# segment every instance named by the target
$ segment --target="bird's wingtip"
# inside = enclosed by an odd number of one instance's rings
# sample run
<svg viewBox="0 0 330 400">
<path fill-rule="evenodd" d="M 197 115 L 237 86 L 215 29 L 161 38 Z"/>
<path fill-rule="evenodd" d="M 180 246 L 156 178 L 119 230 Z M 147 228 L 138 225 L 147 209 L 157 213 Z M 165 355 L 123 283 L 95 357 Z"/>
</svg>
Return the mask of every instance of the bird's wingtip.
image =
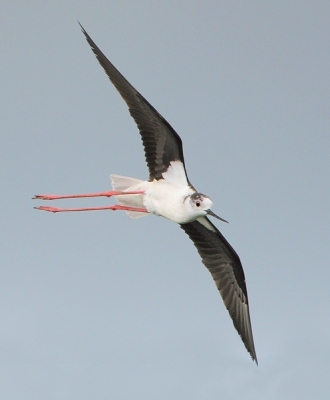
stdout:
<svg viewBox="0 0 330 400">
<path fill-rule="evenodd" d="M 78 19 L 77 21 L 78 23 L 81 29 L 81 31 L 85 34 L 83 35 L 88 35 L 86 31 Z"/>
<path fill-rule="evenodd" d="M 257 367 L 258 365 L 258 361 L 256 353 L 254 348 L 254 344 L 253 347 L 250 351 L 248 348 L 248 351 L 251 357 L 252 361 L 256 363 Z"/>
</svg>

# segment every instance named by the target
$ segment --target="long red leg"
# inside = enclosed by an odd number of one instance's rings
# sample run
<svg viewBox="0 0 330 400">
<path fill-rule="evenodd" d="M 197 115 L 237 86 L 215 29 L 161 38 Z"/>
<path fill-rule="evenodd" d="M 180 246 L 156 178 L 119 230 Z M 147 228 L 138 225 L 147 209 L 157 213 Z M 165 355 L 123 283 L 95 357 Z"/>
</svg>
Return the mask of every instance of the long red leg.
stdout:
<svg viewBox="0 0 330 400">
<path fill-rule="evenodd" d="M 143 212 L 148 213 L 147 209 L 141 208 L 131 207 L 119 205 L 114 205 L 110 206 L 97 207 L 79 208 L 61 208 L 42 206 L 35 207 L 35 209 L 40 210 L 56 213 L 59 212 L 67 212 L 84 211 L 105 210 L 114 210 L 112 211 L 119 210 L 132 211 L 139 212 Z"/>
<path fill-rule="evenodd" d="M 48 200 L 66 199 L 71 198 L 75 198 L 96 197 L 100 197 L 104 196 L 106 197 L 110 197 L 114 195 L 123 195 L 138 194 L 142 194 L 146 192 L 144 191 L 132 191 L 128 192 L 116 191 L 108 191 L 106 192 L 95 193 L 87 194 L 67 195 L 37 195 L 33 197 L 33 199 Z"/>
</svg>

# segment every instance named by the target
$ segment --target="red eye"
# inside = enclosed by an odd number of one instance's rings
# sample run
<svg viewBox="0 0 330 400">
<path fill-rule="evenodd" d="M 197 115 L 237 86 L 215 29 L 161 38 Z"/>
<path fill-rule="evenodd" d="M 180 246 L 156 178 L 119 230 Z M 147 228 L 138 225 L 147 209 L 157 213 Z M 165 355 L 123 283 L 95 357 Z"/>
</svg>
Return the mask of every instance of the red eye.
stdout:
<svg viewBox="0 0 330 400">
<path fill-rule="evenodd" d="M 199 208 L 201 204 L 198 200 L 196 203 L 197 208 L 198 206 Z"/>
</svg>

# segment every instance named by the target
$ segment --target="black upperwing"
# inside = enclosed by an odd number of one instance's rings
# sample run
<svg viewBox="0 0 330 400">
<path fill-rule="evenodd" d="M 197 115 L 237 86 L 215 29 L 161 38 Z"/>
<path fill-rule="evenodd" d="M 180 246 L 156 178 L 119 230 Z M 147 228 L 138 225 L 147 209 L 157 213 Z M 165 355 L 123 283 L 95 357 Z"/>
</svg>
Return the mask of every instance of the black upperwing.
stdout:
<svg viewBox="0 0 330 400">
<path fill-rule="evenodd" d="M 252 332 L 249 309 L 247 292 L 244 273 L 239 257 L 235 251 L 215 226 L 211 223 L 207 217 L 202 217 L 195 221 L 185 224 L 181 224 L 181 228 L 185 231 L 193 242 L 198 251 L 204 264 L 210 272 L 222 297 L 225 305 L 233 321 L 235 327 L 241 337 L 244 344 L 251 356 L 253 360 L 257 361 Z"/>
<path fill-rule="evenodd" d="M 127 104 L 131 115 L 135 121 L 137 125 L 141 135 L 145 151 L 145 155 L 149 170 L 149 180 L 158 179 L 162 179 L 162 173 L 166 172 L 169 166 L 171 161 L 181 161 L 184 167 L 184 159 L 181 139 L 172 127 L 138 91 L 133 87 L 104 55 L 80 24 L 82 30 L 96 57 L 111 81 Z"/>
</svg>

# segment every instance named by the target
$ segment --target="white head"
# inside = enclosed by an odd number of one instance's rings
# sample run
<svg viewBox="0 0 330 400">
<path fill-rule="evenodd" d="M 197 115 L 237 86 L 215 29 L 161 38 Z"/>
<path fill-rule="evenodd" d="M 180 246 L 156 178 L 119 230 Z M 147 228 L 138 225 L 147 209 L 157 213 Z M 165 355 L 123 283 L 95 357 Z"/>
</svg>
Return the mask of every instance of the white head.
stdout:
<svg viewBox="0 0 330 400">
<path fill-rule="evenodd" d="M 202 216 L 210 215 L 222 221 L 227 222 L 227 221 L 218 216 L 210 210 L 213 204 L 212 200 L 207 196 L 203 194 L 195 192 L 187 198 L 189 198 L 189 204 L 191 208 L 192 213 L 195 217 L 195 219 L 196 219 Z"/>
</svg>

